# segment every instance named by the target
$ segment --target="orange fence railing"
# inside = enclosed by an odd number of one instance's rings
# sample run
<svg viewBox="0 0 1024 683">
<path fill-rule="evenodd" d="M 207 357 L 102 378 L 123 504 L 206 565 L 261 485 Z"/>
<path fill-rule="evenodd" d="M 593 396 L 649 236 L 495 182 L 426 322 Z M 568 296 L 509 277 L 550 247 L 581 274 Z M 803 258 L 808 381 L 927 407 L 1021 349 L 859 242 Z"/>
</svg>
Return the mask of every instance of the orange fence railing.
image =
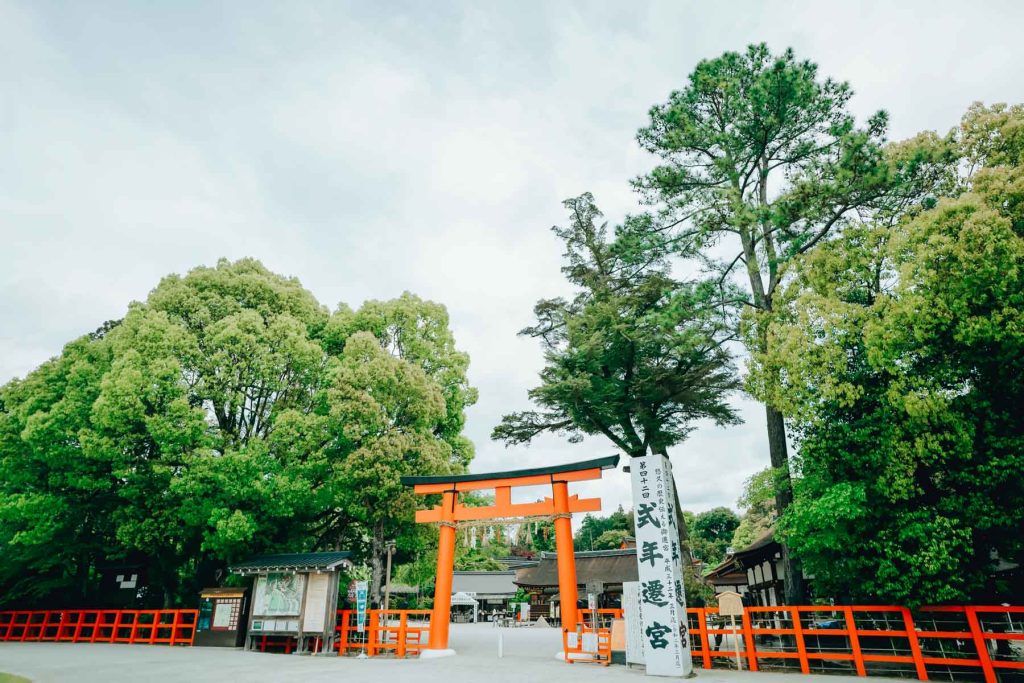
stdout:
<svg viewBox="0 0 1024 683">
<path fill-rule="evenodd" d="M 591 627 L 594 623 L 594 617 L 596 611 L 596 619 L 598 627 L 603 628 L 610 628 L 612 620 L 623 618 L 623 610 L 619 608 L 602 608 L 597 610 L 583 609 L 579 609 L 577 613 L 577 621 Z"/>
<path fill-rule="evenodd" d="M 54 610 L 0 611 L 0 642 L 36 642 L 43 641 L 85 643 L 120 643 L 139 644 L 192 645 L 199 611 L 194 609 L 172 609 L 168 610 Z"/>
<path fill-rule="evenodd" d="M 400 657 L 418 654 L 428 645 L 431 610 L 367 610 L 363 632 L 359 632 L 357 620 L 359 614 L 354 610 L 339 610 L 335 647 L 341 655 L 354 651 L 363 651 L 369 657 L 387 653 Z"/>
<path fill-rule="evenodd" d="M 737 648 L 743 667 L 752 670 L 787 670 L 808 673 L 844 673 L 861 676 L 875 675 L 953 680 L 983 680 L 987 683 L 1024 680 L 1024 607 L 981 607 L 965 606 L 924 608 L 912 614 L 907 608 L 892 606 L 746 607 L 741 620 L 737 619 L 735 636 L 729 622 L 718 617 L 716 608 L 688 609 L 688 621 L 693 658 L 705 668 L 735 668 Z"/>
<path fill-rule="evenodd" d="M 575 631 L 563 630 L 563 650 L 566 662 L 573 663 L 589 662 L 608 666 L 611 662 L 611 629 L 612 621 L 623 618 L 623 610 L 619 609 L 602 608 L 597 610 L 583 609 L 578 610 Z"/>
<path fill-rule="evenodd" d="M 389 654 L 399 657 L 418 655 L 429 643 L 430 610 L 367 610 L 362 633 L 358 627 L 358 615 L 356 610 L 338 610 L 333 646 L 328 644 L 341 655 L 362 652 L 371 657 Z M 287 654 L 299 648 L 296 636 L 281 636 L 267 635 L 255 638 L 254 647 L 260 651 L 280 651 Z M 319 652 L 325 648 L 319 636 L 305 636 L 304 649 L 310 652 Z"/>
</svg>

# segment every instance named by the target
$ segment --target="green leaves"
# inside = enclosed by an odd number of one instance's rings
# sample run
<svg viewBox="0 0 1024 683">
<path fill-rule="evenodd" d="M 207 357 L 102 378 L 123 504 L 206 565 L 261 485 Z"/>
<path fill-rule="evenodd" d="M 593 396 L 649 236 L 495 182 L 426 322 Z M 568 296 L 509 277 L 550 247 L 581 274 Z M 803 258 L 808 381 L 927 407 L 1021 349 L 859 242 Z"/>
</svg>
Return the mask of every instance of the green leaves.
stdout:
<svg viewBox="0 0 1024 683">
<path fill-rule="evenodd" d="M 565 434 L 573 441 L 585 434 L 602 434 L 629 455 L 663 451 L 685 439 L 698 419 L 709 418 L 722 425 L 737 421 L 724 396 L 738 386 L 724 344 L 728 338 L 727 306 L 714 297 L 718 290 L 700 282 L 677 282 L 669 276 L 668 252 L 649 222 L 629 219 L 610 237 L 590 194 L 565 201 L 571 221 L 567 227 L 553 229 L 566 243 L 564 274 L 579 290 L 573 299 L 541 300 L 535 308 L 537 324 L 521 332 L 541 340 L 547 362 L 541 373 L 542 384 L 528 393 L 540 410 L 507 415 L 491 436 L 509 443 L 526 443 L 544 430 Z"/>
<path fill-rule="evenodd" d="M 945 138 L 967 171 L 949 197 L 939 198 L 928 209 L 908 211 L 893 228 L 888 222 L 852 228 L 801 261 L 799 274 L 767 326 L 771 351 L 755 356 L 755 385 L 794 418 L 800 450 L 796 503 L 782 518 L 782 533 L 816 578 L 817 589 L 825 594 L 909 604 L 978 599 L 993 594 L 991 572 L 995 558 L 1018 563 L 1024 559 L 1020 530 L 1024 525 L 1024 489 L 1018 476 L 1023 467 L 1024 329 L 1024 216 L 1019 199 L 1024 177 L 1018 146 L 1024 109 L 974 106 L 966 115 L 960 130 Z M 936 138 L 926 136 L 922 144 L 932 146 Z"/>
<path fill-rule="evenodd" d="M 145 564 L 151 583 L 148 601 L 191 600 L 200 584 L 209 584 L 223 565 L 263 551 L 345 546 L 365 553 L 364 538 L 375 538 L 368 555 L 380 557 L 384 534 L 419 548 L 420 540 L 409 532 L 417 500 L 398 482 L 402 474 L 459 470 L 472 458 L 472 446 L 462 434 L 464 410 L 476 397 L 465 376 L 469 358 L 455 349 L 444 307 L 406 294 L 396 302 L 371 302 L 355 313 L 343 307 L 332 318 L 297 281 L 273 274 L 248 258 L 165 278 L 144 303 L 133 303 L 124 319 L 68 345 L 62 356 L 0 390 L 0 539 L 8 561 L 0 570 L 0 592 L 7 601 L 71 588 L 84 604 L 95 598 L 97 567 L 128 560 Z M 40 576 L 37 583 L 19 576 Z"/>
</svg>

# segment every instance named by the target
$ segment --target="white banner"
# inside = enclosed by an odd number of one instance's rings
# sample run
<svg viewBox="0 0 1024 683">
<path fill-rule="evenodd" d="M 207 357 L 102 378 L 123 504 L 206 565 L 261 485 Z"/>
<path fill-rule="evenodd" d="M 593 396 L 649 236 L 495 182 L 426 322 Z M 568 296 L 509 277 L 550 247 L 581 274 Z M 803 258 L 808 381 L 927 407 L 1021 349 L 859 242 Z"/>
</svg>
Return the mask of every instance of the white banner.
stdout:
<svg viewBox="0 0 1024 683">
<path fill-rule="evenodd" d="M 669 459 L 663 456 L 652 455 L 630 459 L 631 478 L 634 508 L 644 656 L 647 675 L 686 676 L 692 674 L 692 662 L 688 635 L 681 557 L 678 541 L 677 517 L 674 502 L 674 484 Z"/>
</svg>

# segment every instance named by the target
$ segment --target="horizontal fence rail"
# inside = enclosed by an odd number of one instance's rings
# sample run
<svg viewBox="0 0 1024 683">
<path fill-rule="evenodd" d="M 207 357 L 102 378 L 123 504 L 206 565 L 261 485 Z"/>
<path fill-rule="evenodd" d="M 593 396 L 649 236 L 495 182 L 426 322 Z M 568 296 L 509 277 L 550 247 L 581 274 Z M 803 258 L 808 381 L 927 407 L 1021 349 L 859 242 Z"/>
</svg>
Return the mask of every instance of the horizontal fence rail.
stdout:
<svg viewBox="0 0 1024 683">
<path fill-rule="evenodd" d="M 754 671 L 784 671 L 916 678 L 920 680 L 981 681 L 985 683 L 1024 683 L 1024 607 L 964 606 L 923 608 L 915 613 L 898 606 L 783 606 L 775 607 L 746 607 L 735 628 L 713 608 L 689 608 L 688 627 L 695 662 L 704 668 L 736 668 L 737 649 L 742 667 Z M 193 645 L 199 610 L 179 609 L 175 610 L 54 610 L 0 611 L 0 642 L 49 642 Z M 356 610 L 339 610 L 334 642 L 326 645 L 342 655 L 363 652 L 369 656 L 390 655 L 401 657 L 418 655 L 429 643 L 430 610 L 367 610 L 363 631 L 359 632 Z M 258 649 L 290 652 L 296 648 L 295 637 L 264 636 Z M 621 618 L 621 610 L 598 610 L 598 630 L 606 629 L 612 619 Z M 593 614 L 581 609 L 580 620 L 593 625 Z M 317 639 L 310 649 L 319 650 L 325 646 Z"/>
<path fill-rule="evenodd" d="M 363 631 L 359 630 L 357 610 L 338 610 L 334 642 L 326 647 L 335 649 L 339 655 L 364 653 L 370 657 L 389 655 L 401 658 L 418 655 L 428 645 L 431 610 L 366 610 Z M 255 647 L 261 651 L 278 651 L 290 653 L 298 648 L 297 638 L 293 636 L 278 636 L 268 635 L 256 638 Z M 319 637 L 307 636 L 308 641 L 304 645 L 308 651 L 317 652 L 326 648 Z"/>
<path fill-rule="evenodd" d="M 191 609 L 171 609 L 167 610 L 56 610 L 0 611 L 0 642 L 47 642 L 153 644 L 192 646 L 199 610 Z"/>
<path fill-rule="evenodd" d="M 924 608 L 913 614 L 906 608 L 893 606 L 745 607 L 742 618 L 737 617 L 735 633 L 728 618 L 720 618 L 716 608 L 697 608 L 687 610 L 693 657 L 703 668 L 736 668 L 737 649 L 743 667 L 752 671 L 784 671 L 916 678 L 920 680 L 983 681 L 987 683 L 1024 683 L 1024 607 L 983 607 L 965 606 Z"/>
</svg>

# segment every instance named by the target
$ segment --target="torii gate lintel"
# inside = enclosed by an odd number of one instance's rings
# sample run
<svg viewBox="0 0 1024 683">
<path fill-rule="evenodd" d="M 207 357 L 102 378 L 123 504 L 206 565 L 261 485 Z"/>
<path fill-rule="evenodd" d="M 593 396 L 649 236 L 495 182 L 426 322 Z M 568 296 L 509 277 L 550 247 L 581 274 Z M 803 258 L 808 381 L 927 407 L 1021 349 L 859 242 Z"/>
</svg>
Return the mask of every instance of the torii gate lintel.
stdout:
<svg viewBox="0 0 1024 683">
<path fill-rule="evenodd" d="M 603 470 L 617 467 L 619 455 L 557 466 L 483 474 L 447 475 L 402 478 L 402 484 L 413 487 L 416 494 L 442 494 L 441 504 L 431 509 L 416 511 L 416 521 L 422 523 L 438 523 L 440 528 L 434 602 L 431 621 L 429 650 L 447 651 L 448 639 L 457 522 L 516 517 L 553 516 L 554 520 L 563 631 L 576 624 L 578 595 L 570 515 L 575 512 L 595 512 L 601 510 L 601 501 L 597 498 L 582 499 L 577 495 L 568 495 L 568 482 L 600 479 Z M 552 496 L 537 502 L 513 504 L 511 500 L 511 488 L 540 485 L 551 484 Z M 492 506 L 478 507 L 463 506 L 458 500 L 458 493 L 492 488 L 495 492 L 495 502 Z"/>
</svg>

